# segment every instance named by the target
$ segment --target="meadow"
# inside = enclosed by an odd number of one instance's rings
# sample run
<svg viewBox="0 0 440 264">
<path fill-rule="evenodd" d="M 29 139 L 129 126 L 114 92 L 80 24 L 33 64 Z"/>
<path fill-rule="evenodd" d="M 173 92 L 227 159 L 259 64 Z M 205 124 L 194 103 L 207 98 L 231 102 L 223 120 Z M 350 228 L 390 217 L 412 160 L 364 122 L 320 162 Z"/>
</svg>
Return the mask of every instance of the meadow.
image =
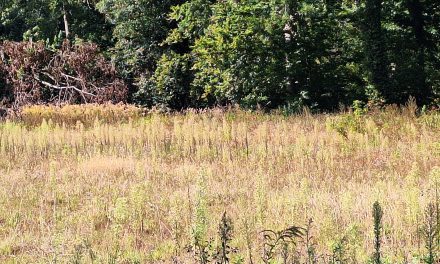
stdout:
<svg viewBox="0 0 440 264">
<path fill-rule="evenodd" d="M 418 113 L 413 105 L 403 108 L 389 107 L 385 110 L 365 112 L 362 108 L 335 114 L 312 114 L 308 111 L 295 115 L 227 110 L 188 111 L 177 114 L 143 113 L 134 107 L 117 107 L 106 109 L 97 106 L 73 107 L 53 110 L 49 107 L 31 107 L 24 110 L 20 118 L 1 122 L 0 128 L 0 263 L 311 263 L 374 263 L 375 242 L 373 204 L 377 201 L 382 211 L 380 241 L 381 263 L 427 263 L 430 251 L 438 254 L 440 221 L 440 114 L 436 112 Z M 278 235 L 291 226 L 301 227 L 300 233 L 273 247 L 268 234 Z"/>
</svg>

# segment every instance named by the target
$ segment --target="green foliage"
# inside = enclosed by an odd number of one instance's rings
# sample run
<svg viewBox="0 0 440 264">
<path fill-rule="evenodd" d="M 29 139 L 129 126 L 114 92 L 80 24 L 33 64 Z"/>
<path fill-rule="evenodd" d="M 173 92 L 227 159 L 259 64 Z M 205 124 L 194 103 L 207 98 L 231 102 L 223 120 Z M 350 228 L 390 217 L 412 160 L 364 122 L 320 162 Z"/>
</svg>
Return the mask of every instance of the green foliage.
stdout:
<svg viewBox="0 0 440 264">
<path fill-rule="evenodd" d="M 282 37 L 285 21 L 279 1 L 242 1 L 238 2 L 230 0 L 213 4 L 211 8 L 213 13 L 210 18 L 212 22 L 205 30 L 203 35 L 195 41 L 193 50 L 195 77 L 193 85 L 203 91 L 202 98 L 209 104 L 218 104 L 222 105 L 228 103 L 238 104 L 245 107 L 254 107 L 258 105 L 267 107 L 278 102 L 287 95 L 286 85 L 284 79 L 285 73 L 285 55 L 283 47 L 285 43 Z"/>
<path fill-rule="evenodd" d="M 382 220 L 383 214 L 382 208 L 377 200 L 373 205 L 373 209 L 374 229 L 374 253 L 372 259 L 373 263 L 375 264 L 379 264 L 383 263 L 381 257 L 381 240 L 383 228 Z"/>
<path fill-rule="evenodd" d="M 366 65 L 369 71 L 369 76 L 372 92 L 370 92 L 370 100 L 380 100 L 382 96 L 386 99 L 390 98 L 391 89 L 388 76 L 389 76 L 388 69 L 389 64 L 386 53 L 386 45 L 384 35 L 382 31 L 382 12 L 383 14 L 382 5 L 382 0 L 367 0 L 365 2 L 363 28 L 365 43 Z"/>
<path fill-rule="evenodd" d="M 111 43 L 111 25 L 106 22 L 103 15 L 99 13 L 95 6 L 94 1 L 71 0 L 35 0 L 27 1 L 13 0 L 3 1 L 0 5 L 0 40 L 12 40 L 17 41 L 33 39 L 46 41 L 50 43 L 58 36 L 60 32 L 64 33 L 64 9 L 66 12 L 66 17 L 69 25 L 70 35 L 72 39 L 78 38 L 97 43 L 103 47 L 108 47 Z"/>
<path fill-rule="evenodd" d="M 336 242 L 333 246 L 332 251 L 332 256 L 331 263 L 333 264 L 337 264 L 346 263 L 348 260 L 346 255 L 347 239 L 346 237 L 343 237 L 337 241 Z"/>
<path fill-rule="evenodd" d="M 393 1 L 373 0 L 360 1 L 310 0 L 227 0 L 223 1 L 207 0 L 38 0 L 8 0 L 0 2 L 0 40 L 29 41 L 43 40 L 53 52 L 61 48 L 64 38 L 68 38 L 74 43 L 95 42 L 106 56 L 111 57 L 120 75 L 129 86 L 129 101 L 149 107 L 159 106 L 178 110 L 193 107 L 197 108 L 235 104 L 245 108 L 279 109 L 286 115 L 295 113 L 305 106 L 318 110 L 335 110 L 356 100 L 367 101 L 370 106 L 380 106 L 386 103 L 405 104 L 412 96 L 420 106 L 436 107 L 440 97 L 440 10 L 440 3 L 435 0 L 397 0 Z M 0 96 L 6 98 L 10 91 L 4 91 L 5 81 L 0 72 Z"/>
<path fill-rule="evenodd" d="M 166 38 L 169 26 L 167 19 L 167 15 L 171 6 L 181 2 L 177 0 L 167 0 L 163 1 L 147 0 L 136 1 L 134 0 L 102 0 L 97 3 L 98 10 L 104 14 L 109 22 L 114 25 L 113 32 L 113 38 L 116 42 L 114 46 L 110 50 L 121 74 L 135 84 L 139 78 L 145 75 L 149 77 L 154 70 L 163 53 L 163 49 L 160 45 L 162 41 Z"/>
<path fill-rule="evenodd" d="M 262 259 L 264 263 L 272 263 L 276 254 L 279 250 L 284 248 L 287 244 L 296 244 L 296 239 L 302 237 L 304 229 L 296 226 L 292 226 L 288 228 L 280 231 L 266 230 L 262 231 L 263 239 L 264 239 L 263 252 Z"/>
<path fill-rule="evenodd" d="M 193 44 L 196 38 L 203 35 L 204 29 L 208 27 L 210 23 L 210 18 L 212 14 L 211 5 L 216 2 L 212 0 L 191 0 L 189 1 L 185 1 L 180 5 L 176 5 L 171 8 L 172 10 L 169 16 L 169 18 L 178 22 L 177 27 L 172 29 L 167 37 L 166 42 L 170 44 L 175 43 L 181 42 L 185 40 L 189 40 Z"/>
<path fill-rule="evenodd" d="M 281 109 L 279 109 L 284 116 L 287 116 L 300 113 L 304 108 L 305 106 L 305 100 L 309 99 L 306 92 L 304 91 L 300 93 L 300 97 L 296 98 L 298 99 L 291 102 L 288 102 L 284 105 L 279 108 Z"/>
<path fill-rule="evenodd" d="M 366 110 L 363 108 L 354 108 L 354 112 L 341 115 L 330 120 L 329 125 L 333 129 L 341 135 L 347 138 L 350 132 L 363 133 L 365 130 L 365 121 L 362 117 Z"/>
<path fill-rule="evenodd" d="M 365 119 L 363 116 L 368 113 L 368 109 L 362 101 L 357 100 L 353 102 L 350 112 L 339 115 L 332 118 L 328 119 L 328 123 L 329 127 L 337 132 L 342 136 L 347 137 L 350 132 L 363 133 L 365 132 Z"/>
<path fill-rule="evenodd" d="M 335 107 L 334 101 L 347 102 L 356 98 L 362 98 L 362 80 L 360 68 L 354 60 L 360 56 L 360 38 L 356 37 L 357 32 L 353 25 L 352 18 L 355 13 L 353 6 L 347 5 L 327 9 L 324 1 L 300 4 L 283 0 L 259 1 L 225 1 L 221 2 L 194 0 L 173 8 L 171 16 L 177 23 L 177 27 L 170 32 L 166 42 L 171 45 L 180 44 L 188 45 L 192 72 L 194 76 L 189 88 L 194 99 L 202 106 L 236 104 L 246 108 L 264 107 L 271 108 L 284 105 L 289 113 L 305 105 L 327 108 Z M 337 19 L 343 19 L 347 23 L 340 23 Z"/>
<path fill-rule="evenodd" d="M 219 235 L 221 243 L 221 245 L 218 250 L 216 256 L 215 256 L 217 264 L 226 264 L 230 263 L 230 256 L 232 249 L 230 245 L 230 243 L 232 239 L 232 235 L 233 229 L 232 220 L 227 216 L 226 212 L 224 212 L 219 227 Z"/>
<path fill-rule="evenodd" d="M 425 245 L 427 252 L 426 256 L 424 258 L 424 263 L 431 264 L 438 263 L 438 260 L 440 260 L 440 254 L 438 253 L 440 250 L 440 246 L 439 242 L 440 240 L 439 209 L 438 204 L 430 203 L 426 209 L 425 214 L 425 222 L 424 226 L 423 231 L 425 238 Z"/>
<path fill-rule="evenodd" d="M 189 106 L 192 100 L 191 92 L 188 88 L 190 83 L 189 55 L 180 55 L 172 51 L 163 55 L 158 62 L 158 66 L 154 74 L 151 78 L 141 78 L 138 84 L 140 89 L 135 98 L 144 105 L 149 106 L 162 105 L 174 109 L 182 109 Z"/>
<path fill-rule="evenodd" d="M 337 235 L 331 247 L 331 251 L 332 253 L 330 258 L 329 263 L 334 264 L 353 263 L 359 254 L 360 248 L 362 246 L 359 242 L 359 237 L 361 233 L 359 225 L 350 225 L 343 233 Z"/>
<path fill-rule="evenodd" d="M 201 175 L 198 182 L 198 187 L 196 199 L 194 221 L 192 229 L 192 233 L 194 252 L 196 261 L 200 264 L 205 264 L 209 262 L 209 248 L 210 244 L 207 238 L 208 224 L 208 215 L 206 202 L 205 186 L 205 182 L 204 175 Z"/>
</svg>

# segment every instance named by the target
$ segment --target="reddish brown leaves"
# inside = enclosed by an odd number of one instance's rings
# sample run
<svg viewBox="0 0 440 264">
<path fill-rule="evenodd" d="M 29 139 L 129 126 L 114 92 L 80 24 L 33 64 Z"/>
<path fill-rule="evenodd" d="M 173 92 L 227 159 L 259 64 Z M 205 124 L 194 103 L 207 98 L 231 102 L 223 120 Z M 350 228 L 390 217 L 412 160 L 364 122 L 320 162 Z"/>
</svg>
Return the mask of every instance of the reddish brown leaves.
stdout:
<svg viewBox="0 0 440 264">
<path fill-rule="evenodd" d="M 125 101 L 127 97 L 127 87 L 123 81 L 117 77 L 117 73 L 113 65 L 100 54 L 97 45 L 89 43 L 71 45 L 68 40 L 63 43 L 61 49 L 55 52 L 48 50 L 42 42 L 12 42 L 6 41 L 0 47 L 0 71 L 6 80 L 8 92 L 12 93 L 12 103 L 16 106 L 39 103 L 52 103 L 56 104 L 71 103 L 96 103 L 111 102 L 116 103 Z"/>
</svg>

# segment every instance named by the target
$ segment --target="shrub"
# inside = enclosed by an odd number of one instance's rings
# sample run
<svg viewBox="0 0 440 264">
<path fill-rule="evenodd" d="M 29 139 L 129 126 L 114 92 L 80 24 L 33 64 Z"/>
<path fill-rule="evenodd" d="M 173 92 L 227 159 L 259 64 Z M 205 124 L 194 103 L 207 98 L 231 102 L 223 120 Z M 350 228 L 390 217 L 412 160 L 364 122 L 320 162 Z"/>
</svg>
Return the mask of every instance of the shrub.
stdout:
<svg viewBox="0 0 440 264">
<path fill-rule="evenodd" d="M 368 110 L 363 106 L 361 101 L 354 101 L 352 107 L 353 111 L 336 117 L 330 121 L 330 127 L 337 131 L 341 136 L 347 137 L 350 132 L 365 133 L 365 119 L 361 117 L 367 114 Z"/>
<path fill-rule="evenodd" d="M 128 89 L 122 80 L 118 78 L 114 66 L 101 55 L 96 44 L 88 43 L 72 44 L 66 40 L 62 45 L 60 50 L 54 52 L 46 49 L 44 42 L 13 42 L 7 41 L 0 45 L 1 60 L 0 65 L 0 78 L 3 74 L 6 84 L 6 90 L 12 95 L 11 102 L 16 106 L 20 106 L 38 103 L 102 103 L 110 101 L 114 103 L 126 101 Z"/>
<path fill-rule="evenodd" d="M 188 88 L 191 80 L 189 57 L 186 55 L 180 55 L 171 51 L 169 54 L 164 54 L 159 61 L 155 74 L 150 78 L 142 77 L 139 82 L 140 89 L 135 96 L 135 100 L 139 103 L 148 107 L 155 106 L 164 106 L 173 109 L 183 109 L 192 106 L 191 101 L 192 97 Z"/>
</svg>

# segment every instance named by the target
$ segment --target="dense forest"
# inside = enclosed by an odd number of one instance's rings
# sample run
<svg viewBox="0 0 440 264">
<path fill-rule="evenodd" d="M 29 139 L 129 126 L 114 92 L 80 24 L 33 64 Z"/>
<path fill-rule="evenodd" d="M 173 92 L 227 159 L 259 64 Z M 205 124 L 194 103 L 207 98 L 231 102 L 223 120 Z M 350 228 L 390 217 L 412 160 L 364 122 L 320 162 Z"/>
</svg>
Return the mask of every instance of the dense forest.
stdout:
<svg viewBox="0 0 440 264">
<path fill-rule="evenodd" d="M 402 104 L 413 96 L 419 105 L 434 106 L 439 104 L 440 83 L 440 2 L 435 0 L 221 0 L 6 0 L 0 2 L 0 94 L 4 106 L 20 106 L 25 104 L 52 103 L 128 102 L 148 107 L 162 107 L 179 110 L 191 107 L 199 108 L 234 104 L 246 108 L 275 108 L 284 107 L 294 111 L 305 106 L 318 110 L 334 110 L 358 100 L 371 105 Z"/>
</svg>

